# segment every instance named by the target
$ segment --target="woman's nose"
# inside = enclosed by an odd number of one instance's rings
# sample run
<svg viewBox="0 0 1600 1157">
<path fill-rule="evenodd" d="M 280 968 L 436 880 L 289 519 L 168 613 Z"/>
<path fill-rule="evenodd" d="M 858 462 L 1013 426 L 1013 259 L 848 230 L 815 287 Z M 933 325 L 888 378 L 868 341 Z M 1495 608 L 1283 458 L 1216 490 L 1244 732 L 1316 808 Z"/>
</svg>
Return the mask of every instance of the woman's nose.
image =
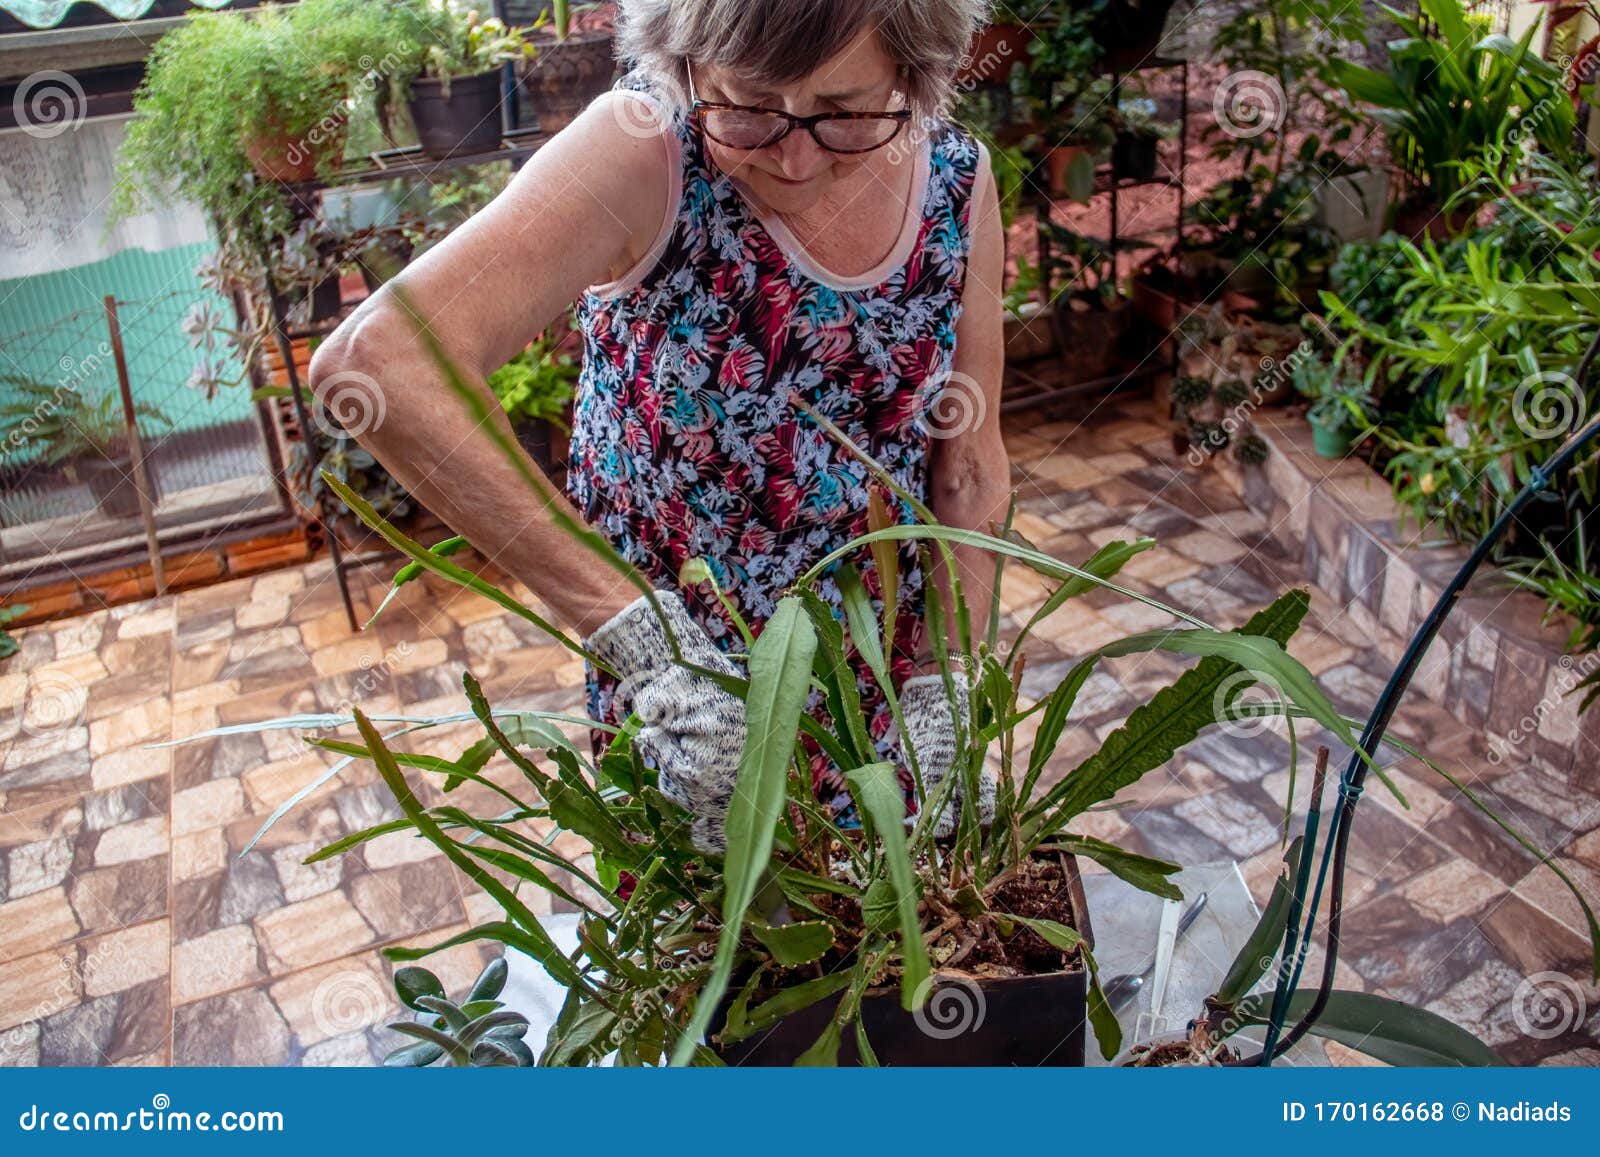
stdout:
<svg viewBox="0 0 1600 1157">
<path fill-rule="evenodd" d="M 814 175 L 821 166 L 819 162 L 825 160 L 825 152 L 812 137 L 809 131 L 796 127 L 773 147 L 783 176 L 791 180 L 800 180 Z"/>
</svg>

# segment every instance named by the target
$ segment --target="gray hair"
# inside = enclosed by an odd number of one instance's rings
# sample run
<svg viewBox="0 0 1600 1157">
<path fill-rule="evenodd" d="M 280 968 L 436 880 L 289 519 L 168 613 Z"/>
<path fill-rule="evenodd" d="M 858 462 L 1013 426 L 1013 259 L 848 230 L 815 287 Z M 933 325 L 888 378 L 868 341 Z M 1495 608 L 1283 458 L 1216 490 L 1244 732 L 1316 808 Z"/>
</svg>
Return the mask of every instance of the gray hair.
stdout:
<svg viewBox="0 0 1600 1157">
<path fill-rule="evenodd" d="M 924 117 L 942 111 L 950 98 L 955 76 L 975 32 L 986 20 L 991 0 L 617 0 L 619 56 L 661 82 L 681 101 L 686 91 L 685 61 L 726 68 L 747 79 L 777 85 L 798 80 L 843 49 L 865 27 L 876 27 L 887 51 L 905 73 L 909 105 Z"/>
</svg>

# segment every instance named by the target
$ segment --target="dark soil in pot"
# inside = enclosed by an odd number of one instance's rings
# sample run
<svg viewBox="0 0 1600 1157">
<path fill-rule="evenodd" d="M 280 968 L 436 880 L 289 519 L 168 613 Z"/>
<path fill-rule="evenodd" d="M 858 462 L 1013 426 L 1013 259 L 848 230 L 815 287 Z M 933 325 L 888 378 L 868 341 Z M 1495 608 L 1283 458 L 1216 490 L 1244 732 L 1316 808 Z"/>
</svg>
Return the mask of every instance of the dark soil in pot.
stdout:
<svg viewBox="0 0 1600 1157">
<path fill-rule="evenodd" d="M 1088 1033 L 1086 1009 L 1087 972 L 1078 958 L 1070 959 L 1028 929 L 1020 928 L 1004 941 L 957 929 L 930 946 L 937 971 L 922 1010 L 906 1012 L 897 984 L 873 990 L 862 1000 L 860 1018 L 879 1064 L 905 1067 L 1012 1066 L 1082 1067 Z M 995 909 L 1056 921 L 1078 929 L 1092 949 L 1093 936 L 1076 860 L 1069 856 L 1035 859 L 1036 869 L 1003 885 L 995 895 Z M 774 1027 L 716 1051 L 728 1065 L 787 1066 L 815 1042 L 836 1010 L 837 997 L 829 997 L 778 1022 Z M 861 1064 L 853 1030 L 844 1032 L 838 1055 L 842 1067 Z M 731 997 L 712 1020 L 712 1040 L 723 1026 Z"/>
<path fill-rule="evenodd" d="M 598 95 L 611 87 L 616 69 L 613 39 L 609 32 L 574 30 L 564 42 L 551 39 L 537 41 L 537 54 L 520 79 L 518 89 L 522 120 L 536 119 L 540 130 L 551 135 L 565 127 Z"/>
<path fill-rule="evenodd" d="M 452 78 L 447 91 L 444 82 L 435 78 L 420 78 L 413 81 L 409 107 L 423 153 L 430 158 L 441 159 L 496 149 L 501 139 L 501 70 L 497 68 L 474 76 Z"/>
</svg>

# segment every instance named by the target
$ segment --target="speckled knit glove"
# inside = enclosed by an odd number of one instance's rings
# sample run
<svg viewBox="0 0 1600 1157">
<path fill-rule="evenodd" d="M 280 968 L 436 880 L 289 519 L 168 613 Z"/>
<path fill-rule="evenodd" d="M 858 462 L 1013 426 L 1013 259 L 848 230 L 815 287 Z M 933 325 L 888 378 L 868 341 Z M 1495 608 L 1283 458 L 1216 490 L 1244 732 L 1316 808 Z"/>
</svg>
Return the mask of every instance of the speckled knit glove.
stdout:
<svg viewBox="0 0 1600 1157">
<path fill-rule="evenodd" d="M 906 679 L 900 690 L 899 700 L 907 734 L 915 752 L 926 796 L 931 799 L 950 771 L 956 756 L 956 734 L 942 675 L 936 673 Z M 979 774 L 978 823 L 986 826 L 993 821 L 996 784 L 993 772 L 986 767 Z M 954 833 L 966 786 L 959 781 L 935 825 L 934 834 L 941 839 Z M 952 672 L 952 682 L 960 715 L 967 719 L 970 709 L 969 686 L 964 672 Z"/>
<path fill-rule="evenodd" d="M 619 707 L 638 715 L 642 724 L 634 742 L 642 757 L 659 770 L 659 786 L 663 794 L 695 816 L 690 839 L 700 851 L 719 855 L 727 850 L 723 826 L 736 779 L 746 727 L 743 702 L 707 678 L 676 664 L 661 621 L 643 595 L 589 636 L 585 647 L 622 676 L 614 694 Z M 733 661 L 713 644 L 673 591 L 656 591 L 656 596 L 686 661 L 730 675 L 739 673 Z"/>
</svg>

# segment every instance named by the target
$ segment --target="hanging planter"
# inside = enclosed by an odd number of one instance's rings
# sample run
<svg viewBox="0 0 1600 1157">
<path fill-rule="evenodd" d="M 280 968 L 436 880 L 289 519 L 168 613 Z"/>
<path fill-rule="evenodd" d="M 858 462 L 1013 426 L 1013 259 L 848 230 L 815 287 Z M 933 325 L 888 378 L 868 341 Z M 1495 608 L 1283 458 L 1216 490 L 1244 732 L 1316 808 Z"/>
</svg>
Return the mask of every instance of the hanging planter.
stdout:
<svg viewBox="0 0 1600 1157">
<path fill-rule="evenodd" d="M 1113 166 L 1119 178 L 1138 180 L 1150 180 L 1155 176 L 1158 158 L 1158 138 L 1141 134 L 1123 132 L 1118 134 L 1114 142 L 1112 152 Z"/>
<path fill-rule="evenodd" d="M 441 159 L 493 150 L 498 147 L 502 136 L 502 86 L 500 69 L 496 67 L 473 75 L 450 78 L 424 77 L 413 80 L 408 106 L 422 152 L 430 158 Z"/>
</svg>

